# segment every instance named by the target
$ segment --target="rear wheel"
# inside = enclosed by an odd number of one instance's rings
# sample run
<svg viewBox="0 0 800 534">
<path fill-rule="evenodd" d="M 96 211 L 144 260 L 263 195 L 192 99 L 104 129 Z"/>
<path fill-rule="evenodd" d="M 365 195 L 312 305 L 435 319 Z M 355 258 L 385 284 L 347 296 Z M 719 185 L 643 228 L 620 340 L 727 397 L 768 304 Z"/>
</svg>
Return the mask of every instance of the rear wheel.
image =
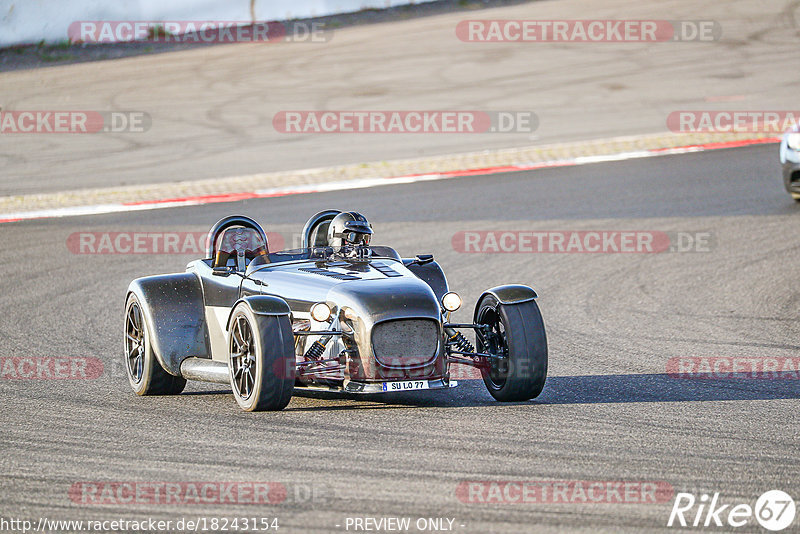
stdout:
<svg viewBox="0 0 800 534">
<path fill-rule="evenodd" d="M 288 317 L 254 314 L 247 304 L 242 303 L 235 308 L 231 318 L 229 337 L 229 369 L 232 390 L 239 406 L 246 411 L 280 410 L 287 406 L 290 400 L 295 382 L 295 361 L 293 336 Z"/>
<path fill-rule="evenodd" d="M 534 300 L 515 304 L 502 304 L 491 293 L 483 296 L 476 309 L 476 319 L 478 324 L 488 325 L 490 330 L 478 335 L 476 339 L 477 351 L 495 356 L 487 359 L 486 365 L 482 370 L 484 382 L 491 395 L 497 400 L 506 402 L 527 400 L 537 397 L 544 387 L 547 371 L 547 345 L 544 325 L 538 306 Z"/>
<path fill-rule="evenodd" d="M 185 379 L 170 374 L 163 369 L 154 354 L 150 341 L 149 326 L 139 301 L 135 295 L 131 294 L 128 298 L 126 305 L 125 320 L 125 366 L 130 384 L 136 394 L 141 395 L 171 395 L 181 393 L 186 385 Z"/>
</svg>

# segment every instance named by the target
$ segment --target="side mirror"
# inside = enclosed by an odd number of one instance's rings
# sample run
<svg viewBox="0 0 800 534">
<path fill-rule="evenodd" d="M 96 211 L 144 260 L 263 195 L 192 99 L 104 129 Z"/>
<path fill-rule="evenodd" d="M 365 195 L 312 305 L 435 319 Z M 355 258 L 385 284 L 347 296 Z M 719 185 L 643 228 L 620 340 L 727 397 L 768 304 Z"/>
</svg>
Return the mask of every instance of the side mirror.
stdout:
<svg viewBox="0 0 800 534">
<path fill-rule="evenodd" d="M 225 277 L 229 276 L 232 272 L 232 268 L 225 266 L 220 266 L 218 267 L 214 267 L 213 270 L 212 274 L 215 276 L 221 276 Z"/>
<path fill-rule="evenodd" d="M 415 258 L 412 262 L 412 264 L 423 265 L 430 263 L 434 260 L 433 254 L 417 254 Z"/>
</svg>

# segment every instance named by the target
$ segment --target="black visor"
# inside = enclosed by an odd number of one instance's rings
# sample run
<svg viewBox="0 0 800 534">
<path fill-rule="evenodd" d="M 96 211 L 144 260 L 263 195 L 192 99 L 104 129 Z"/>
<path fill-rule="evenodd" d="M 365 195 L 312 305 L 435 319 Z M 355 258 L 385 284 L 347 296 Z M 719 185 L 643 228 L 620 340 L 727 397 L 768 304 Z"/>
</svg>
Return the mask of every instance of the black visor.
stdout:
<svg viewBox="0 0 800 534">
<path fill-rule="evenodd" d="M 354 231 L 347 231 L 343 233 L 344 241 L 349 244 L 356 245 L 369 245 L 371 236 L 370 234 Z"/>
</svg>

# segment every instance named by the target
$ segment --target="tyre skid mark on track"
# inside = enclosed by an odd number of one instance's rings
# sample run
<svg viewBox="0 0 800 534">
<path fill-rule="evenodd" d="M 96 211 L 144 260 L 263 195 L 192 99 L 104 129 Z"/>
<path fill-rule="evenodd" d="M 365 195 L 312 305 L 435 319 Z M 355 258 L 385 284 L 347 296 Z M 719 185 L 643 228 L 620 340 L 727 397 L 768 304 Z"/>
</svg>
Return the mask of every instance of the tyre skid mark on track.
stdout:
<svg viewBox="0 0 800 534">
<path fill-rule="evenodd" d="M 606 155 L 586 156 L 527 164 L 507 165 L 495 167 L 468 169 L 438 173 L 412 174 L 403 176 L 368 178 L 324 183 L 292 188 L 285 187 L 247 192 L 182 197 L 122 203 L 56 208 L 44 210 L 9 214 L 0 214 L 0 224 L 36 219 L 41 219 L 158 209 L 240 201 L 244 200 L 367 188 L 385 185 L 394 185 L 472 176 L 497 174 L 550 168 L 565 167 L 652 157 L 684 154 L 780 142 L 780 138 L 755 138 L 741 140 L 690 145 L 668 148 L 660 148 Z"/>
</svg>

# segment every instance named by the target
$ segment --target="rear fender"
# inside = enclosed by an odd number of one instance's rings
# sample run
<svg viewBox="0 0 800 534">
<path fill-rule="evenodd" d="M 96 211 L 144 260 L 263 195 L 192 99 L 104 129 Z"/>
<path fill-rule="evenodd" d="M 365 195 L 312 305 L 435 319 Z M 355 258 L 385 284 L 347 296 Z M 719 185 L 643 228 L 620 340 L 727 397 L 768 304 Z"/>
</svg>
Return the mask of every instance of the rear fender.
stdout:
<svg viewBox="0 0 800 534">
<path fill-rule="evenodd" d="M 148 325 L 151 346 L 158 361 L 167 373 L 180 377 L 180 366 L 184 359 L 191 357 L 211 358 L 209 337 L 205 319 L 203 293 L 199 278 L 193 273 L 178 273 L 140 278 L 130 282 L 127 295 L 134 293 L 139 301 Z"/>
</svg>

